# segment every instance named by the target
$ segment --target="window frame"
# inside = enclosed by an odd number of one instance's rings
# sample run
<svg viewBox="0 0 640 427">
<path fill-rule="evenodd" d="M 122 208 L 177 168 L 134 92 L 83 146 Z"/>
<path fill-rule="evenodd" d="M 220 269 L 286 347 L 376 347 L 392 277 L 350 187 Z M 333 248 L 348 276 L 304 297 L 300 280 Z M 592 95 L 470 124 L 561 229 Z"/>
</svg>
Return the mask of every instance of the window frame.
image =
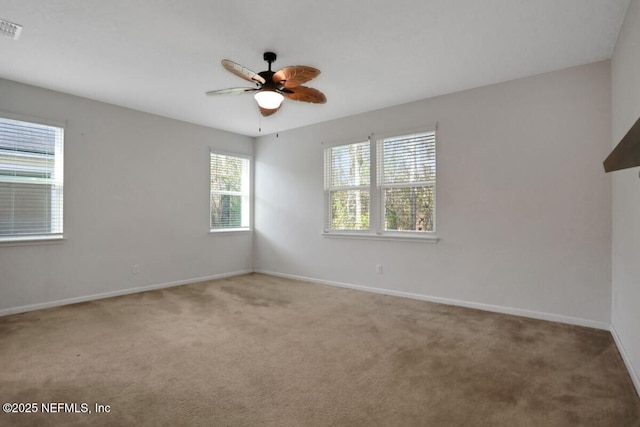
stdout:
<svg viewBox="0 0 640 427">
<path fill-rule="evenodd" d="M 371 159 L 372 155 L 370 141 L 366 138 L 358 142 L 337 143 L 332 145 L 324 150 L 324 197 L 325 210 L 324 219 L 324 228 L 325 232 L 336 232 L 348 234 L 353 232 L 358 233 L 369 230 L 371 226 L 372 205 L 371 204 Z M 362 144 L 369 144 L 369 166 L 370 172 L 368 177 L 369 181 L 366 185 L 350 185 L 334 186 L 332 182 L 333 175 L 332 150 L 336 148 Z M 367 191 L 369 195 L 368 229 L 334 229 L 330 227 L 333 219 L 332 214 L 332 193 L 338 191 Z"/>
<path fill-rule="evenodd" d="M 425 181 L 404 182 L 400 183 L 386 184 L 382 182 L 384 178 L 378 175 L 384 161 L 383 156 L 383 147 L 384 141 L 392 139 L 406 138 L 424 134 L 424 135 L 433 134 L 434 148 L 437 152 L 437 136 L 435 128 L 434 130 L 426 130 L 402 132 L 398 132 L 391 134 L 377 135 L 374 141 L 376 152 L 376 186 L 378 193 L 380 222 L 379 223 L 382 234 L 401 236 L 416 236 L 424 234 L 431 236 L 436 236 L 437 190 L 437 153 L 434 153 L 434 158 L 435 172 L 433 180 Z M 385 194 L 385 189 L 410 188 L 415 187 L 431 187 L 433 205 L 432 209 L 433 213 L 432 218 L 433 226 L 431 231 L 403 230 L 385 230 L 386 213 Z"/>
<path fill-rule="evenodd" d="M 323 237 L 340 238 L 394 240 L 435 243 L 441 240 L 436 233 L 437 200 L 437 177 L 438 171 L 437 162 L 438 140 L 437 123 L 435 126 L 401 131 L 371 134 L 366 138 L 354 138 L 349 141 L 338 141 L 331 143 L 323 143 L 324 177 L 324 196 Z M 378 159 L 383 141 L 387 139 L 400 138 L 411 135 L 428 134 L 433 133 L 435 152 L 435 169 L 434 180 L 427 185 L 433 187 L 433 231 L 397 230 L 385 230 L 385 213 L 384 192 L 386 188 L 407 186 L 407 184 L 393 185 L 381 185 L 378 181 L 378 174 L 380 166 Z M 361 143 L 369 140 L 370 162 L 369 197 L 370 202 L 369 223 L 369 228 L 365 230 L 343 230 L 330 228 L 332 212 L 327 180 L 331 179 L 327 175 L 326 163 L 330 156 L 330 150 L 336 147 Z"/>
<path fill-rule="evenodd" d="M 253 228 L 253 160 L 252 156 L 244 154 L 227 152 L 210 147 L 209 154 L 209 233 L 213 234 L 243 232 L 250 232 Z M 248 170 L 244 172 L 245 177 L 242 181 L 242 186 L 247 186 L 246 193 L 243 189 L 239 192 L 233 191 L 226 191 L 214 190 L 212 187 L 212 161 L 214 155 L 222 156 L 240 159 L 246 162 Z M 245 223 L 244 218 L 246 214 L 246 226 L 234 227 L 212 227 L 211 219 L 213 213 L 211 207 L 213 194 L 224 194 L 243 197 L 241 223 Z"/>
<path fill-rule="evenodd" d="M 66 123 L 34 117 L 21 115 L 0 111 L 0 118 L 30 124 L 56 128 L 56 134 L 54 144 L 54 174 L 54 178 L 40 177 L 25 177 L 23 182 L 40 185 L 55 185 L 58 199 L 55 203 L 57 210 L 52 206 L 49 220 L 52 232 L 47 233 L 19 234 L 12 234 L 0 235 L 0 246 L 58 243 L 65 240 L 64 229 L 64 222 L 65 200 L 64 194 L 65 156 L 65 143 Z M 44 155 L 30 154 L 25 154 L 21 157 L 34 159 Z M 23 180 L 17 179 L 0 179 L 1 182 L 18 182 Z M 25 170 L 30 169 L 26 166 Z"/>
</svg>

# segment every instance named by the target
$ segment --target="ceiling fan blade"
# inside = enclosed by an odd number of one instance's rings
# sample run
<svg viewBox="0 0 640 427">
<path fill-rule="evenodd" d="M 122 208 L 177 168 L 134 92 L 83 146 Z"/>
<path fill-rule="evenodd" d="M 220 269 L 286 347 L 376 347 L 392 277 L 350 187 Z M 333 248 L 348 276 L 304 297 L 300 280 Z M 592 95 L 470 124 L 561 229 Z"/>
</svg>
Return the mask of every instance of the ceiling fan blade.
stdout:
<svg viewBox="0 0 640 427">
<path fill-rule="evenodd" d="M 284 88 L 289 88 L 296 87 L 316 77 L 320 74 L 320 70 L 307 66 L 288 66 L 276 72 L 273 76 L 273 81 L 278 84 L 282 84 Z"/>
<path fill-rule="evenodd" d="M 264 78 L 258 74 L 249 69 L 238 64 L 225 58 L 222 62 L 223 67 L 232 73 L 246 80 L 262 84 L 266 82 Z"/>
<path fill-rule="evenodd" d="M 299 101 L 322 104 L 327 102 L 326 96 L 323 93 L 316 89 L 309 87 L 303 86 L 299 86 L 282 92 L 283 96 L 289 99 Z"/>
<path fill-rule="evenodd" d="M 262 115 L 262 116 L 267 117 L 277 112 L 281 107 L 281 106 L 277 108 L 273 109 L 266 109 L 262 107 L 259 106 L 260 111 Z"/>
<path fill-rule="evenodd" d="M 219 90 L 210 91 L 206 92 L 206 95 L 218 95 L 235 94 L 239 94 L 243 93 L 256 91 L 258 90 L 257 88 L 239 87 L 233 87 L 235 88 L 230 88 Z"/>
</svg>

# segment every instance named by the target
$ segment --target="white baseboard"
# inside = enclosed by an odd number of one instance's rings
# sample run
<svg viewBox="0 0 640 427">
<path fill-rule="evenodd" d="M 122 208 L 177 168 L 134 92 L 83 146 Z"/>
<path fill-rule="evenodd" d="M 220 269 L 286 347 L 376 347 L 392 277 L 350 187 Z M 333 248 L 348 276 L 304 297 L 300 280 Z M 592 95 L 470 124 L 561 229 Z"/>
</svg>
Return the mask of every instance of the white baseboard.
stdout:
<svg viewBox="0 0 640 427">
<path fill-rule="evenodd" d="M 345 283 L 262 270 L 243 270 L 239 271 L 158 284 L 84 296 L 15 307 L 0 309 L 0 316 L 4 316 L 14 314 L 78 303 L 153 290 L 247 274 L 252 272 L 345 288 L 387 295 L 421 300 L 443 304 L 470 308 L 543 320 L 612 331 L 611 324 L 591 320 L 554 314 L 466 301 L 412 293 Z M 617 344 L 623 354 L 619 339 L 616 334 L 612 333 Z M 638 382 L 636 376 L 633 382 Z"/>
<path fill-rule="evenodd" d="M 499 313 L 555 322 L 599 329 L 610 331 L 610 323 L 594 321 L 589 319 L 578 318 L 567 316 L 508 307 L 485 304 L 453 299 L 429 296 L 425 295 L 364 286 L 293 275 L 261 270 L 254 270 L 258 273 L 310 282 L 352 289 L 393 296 L 408 298 L 449 305 L 464 307 Z"/>
<path fill-rule="evenodd" d="M 614 326 L 611 324 L 610 330 L 617 347 L 622 358 L 628 371 L 632 381 L 636 389 L 638 396 L 640 396 L 640 377 L 636 371 L 633 366 L 626 350 Z"/>
<path fill-rule="evenodd" d="M 8 315 L 50 308 L 72 304 L 125 295 L 153 290 L 166 288 L 205 281 L 219 279 L 246 274 L 252 273 L 252 270 L 247 270 L 194 278 L 183 280 L 127 289 L 72 298 L 41 303 L 9 308 L 0 310 L 0 317 Z"/>
</svg>

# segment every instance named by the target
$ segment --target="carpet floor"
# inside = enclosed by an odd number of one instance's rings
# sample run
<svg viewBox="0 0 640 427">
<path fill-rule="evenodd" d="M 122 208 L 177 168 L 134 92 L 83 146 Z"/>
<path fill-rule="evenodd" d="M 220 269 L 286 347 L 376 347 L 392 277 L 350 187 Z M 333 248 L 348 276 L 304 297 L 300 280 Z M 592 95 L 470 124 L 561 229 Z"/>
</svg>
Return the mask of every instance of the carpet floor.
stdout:
<svg viewBox="0 0 640 427">
<path fill-rule="evenodd" d="M 0 426 L 415 426 L 591 426 L 640 427 L 640 401 L 609 332 L 351 290 L 256 274 L 235 277 L 2 317 L 0 321 L 0 399 L 4 412 L 0 414 Z"/>
</svg>

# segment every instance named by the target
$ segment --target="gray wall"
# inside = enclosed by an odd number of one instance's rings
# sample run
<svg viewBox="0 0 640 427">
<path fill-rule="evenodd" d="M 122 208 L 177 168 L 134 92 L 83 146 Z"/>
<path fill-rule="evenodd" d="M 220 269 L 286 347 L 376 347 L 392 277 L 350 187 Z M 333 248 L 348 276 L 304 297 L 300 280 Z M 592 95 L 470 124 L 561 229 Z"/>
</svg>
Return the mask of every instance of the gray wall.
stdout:
<svg viewBox="0 0 640 427">
<path fill-rule="evenodd" d="M 612 320 L 613 332 L 633 378 L 637 389 L 640 394 L 640 180 L 638 176 L 638 168 L 613 172 L 613 241 L 612 254 L 613 276 L 613 291 Z M 632 0 L 626 15 L 622 30 L 619 35 L 612 61 L 613 124 L 612 143 L 614 147 L 640 116 L 640 1 Z"/>
<path fill-rule="evenodd" d="M 611 177 L 603 172 L 602 161 L 611 149 L 611 121 L 610 63 L 606 61 L 439 97 L 268 136 L 256 139 L 256 223 L 254 261 L 255 270 L 404 295 L 603 328 L 609 328 L 611 296 Z M 323 142 L 339 140 L 356 142 L 366 140 L 368 133 L 385 133 L 430 126 L 438 121 L 437 233 L 441 240 L 438 244 L 323 237 Z M 375 264 L 383 264 L 384 275 L 376 275 Z"/>
<path fill-rule="evenodd" d="M 252 232 L 209 235 L 209 148 L 213 147 L 232 153 L 252 154 L 253 142 L 251 138 L 185 123 L 0 79 L 0 111 L 66 123 L 65 142 L 64 243 L 0 247 L 0 314 L 4 314 L 97 297 L 251 270 Z M 139 265 L 139 274 L 134 274 L 133 265 Z"/>
</svg>

